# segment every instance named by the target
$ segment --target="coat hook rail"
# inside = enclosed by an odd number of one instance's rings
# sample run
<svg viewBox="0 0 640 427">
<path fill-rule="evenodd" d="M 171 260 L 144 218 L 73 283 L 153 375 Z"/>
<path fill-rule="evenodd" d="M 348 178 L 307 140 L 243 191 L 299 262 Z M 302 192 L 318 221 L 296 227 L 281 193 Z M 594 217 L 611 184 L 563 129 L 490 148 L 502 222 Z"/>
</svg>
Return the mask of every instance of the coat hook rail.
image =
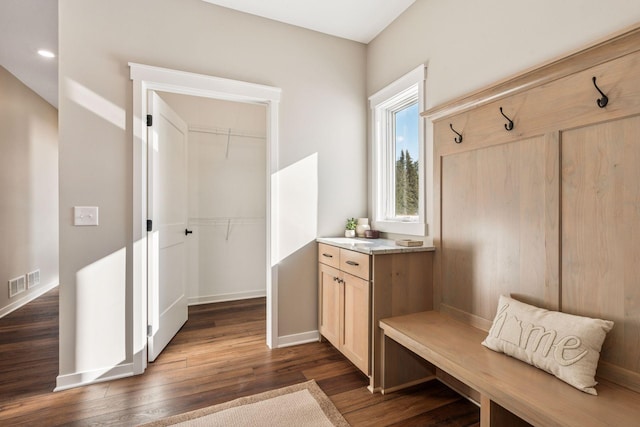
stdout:
<svg viewBox="0 0 640 427">
<path fill-rule="evenodd" d="M 513 120 L 512 120 L 504 114 L 503 109 L 504 108 L 500 107 L 500 112 L 504 118 L 508 120 L 508 123 L 504 125 L 506 130 L 509 131 L 513 130 L 514 126 L 514 124 Z"/>
<path fill-rule="evenodd" d="M 608 103 L 608 98 L 602 90 L 597 86 L 596 81 L 596 79 L 595 75 L 592 79 L 593 83 L 595 87 L 602 96 L 602 98 L 597 99 L 597 104 L 600 108 L 604 108 Z"/>
<path fill-rule="evenodd" d="M 456 131 L 453 127 L 451 123 L 450 122 L 450 127 L 453 132 L 457 135 L 459 136 L 455 137 L 454 136 L 454 141 L 459 144 L 460 143 L 462 142 L 463 138 L 462 134 Z"/>
</svg>

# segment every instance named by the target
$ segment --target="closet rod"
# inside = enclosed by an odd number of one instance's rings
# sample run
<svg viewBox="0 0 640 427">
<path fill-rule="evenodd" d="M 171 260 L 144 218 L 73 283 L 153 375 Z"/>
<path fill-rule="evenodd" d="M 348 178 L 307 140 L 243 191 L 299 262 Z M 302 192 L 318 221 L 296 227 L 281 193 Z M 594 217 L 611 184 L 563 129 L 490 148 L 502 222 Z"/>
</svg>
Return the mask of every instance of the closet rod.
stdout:
<svg viewBox="0 0 640 427">
<path fill-rule="evenodd" d="M 199 133 L 203 133 L 230 136 L 240 137 L 247 138 L 260 139 L 265 140 L 266 136 L 261 135 L 238 132 L 239 131 L 233 132 L 231 128 L 224 129 L 216 128 L 215 129 L 196 127 L 189 127 L 189 132 Z"/>
<path fill-rule="evenodd" d="M 263 216 L 254 217 L 244 216 L 224 216 L 222 217 L 189 217 L 188 220 L 191 221 L 220 221 L 225 222 L 230 219 L 231 220 L 263 220 L 266 218 Z"/>
</svg>

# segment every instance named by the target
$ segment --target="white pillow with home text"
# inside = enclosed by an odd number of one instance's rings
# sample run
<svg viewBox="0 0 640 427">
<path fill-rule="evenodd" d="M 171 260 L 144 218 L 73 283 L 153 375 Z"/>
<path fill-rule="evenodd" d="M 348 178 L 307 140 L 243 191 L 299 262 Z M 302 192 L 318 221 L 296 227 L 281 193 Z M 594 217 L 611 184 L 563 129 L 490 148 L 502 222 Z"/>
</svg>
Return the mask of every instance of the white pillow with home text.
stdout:
<svg viewBox="0 0 640 427">
<path fill-rule="evenodd" d="M 481 344 L 495 351 L 504 353 L 548 372 L 578 389 L 590 394 L 597 395 L 594 385 L 596 385 L 595 375 L 603 341 L 615 323 L 611 321 L 584 317 L 551 311 L 526 304 L 505 296 L 500 296 L 497 313 L 487 337 Z"/>
</svg>

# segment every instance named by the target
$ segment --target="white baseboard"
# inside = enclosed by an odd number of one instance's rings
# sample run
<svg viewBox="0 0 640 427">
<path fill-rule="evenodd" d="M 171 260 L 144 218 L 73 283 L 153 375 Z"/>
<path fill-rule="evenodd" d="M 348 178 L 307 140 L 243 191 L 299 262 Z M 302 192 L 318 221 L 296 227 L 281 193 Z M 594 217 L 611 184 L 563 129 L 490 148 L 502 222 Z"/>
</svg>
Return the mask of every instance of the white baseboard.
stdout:
<svg viewBox="0 0 640 427">
<path fill-rule="evenodd" d="M 74 374 L 58 375 L 54 391 L 60 391 L 81 386 L 128 377 L 133 375 L 133 363 L 126 364 L 120 365 L 113 367 L 103 368 L 95 370 L 73 373 Z"/>
<path fill-rule="evenodd" d="M 277 348 L 282 348 L 291 346 L 304 344 L 319 341 L 320 337 L 319 331 L 315 330 L 316 331 L 311 331 L 302 333 L 283 336 L 278 337 L 278 343 Z"/>
<path fill-rule="evenodd" d="M 258 290 L 241 292 L 224 294 L 212 295 L 207 296 L 191 297 L 188 298 L 188 306 L 213 303 L 239 300 L 263 297 L 266 297 L 266 290 L 262 290 Z"/>
<path fill-rule="evenodd" d="M 58 286 L 58 282 L 53 282 L 46 285 L 41 285 L 37 287 L 31 288 L 30 291 L 33 290 L 24 297 L 0 309 L 0 318 L 5 316 L 18 309 Z"/>
</svg>

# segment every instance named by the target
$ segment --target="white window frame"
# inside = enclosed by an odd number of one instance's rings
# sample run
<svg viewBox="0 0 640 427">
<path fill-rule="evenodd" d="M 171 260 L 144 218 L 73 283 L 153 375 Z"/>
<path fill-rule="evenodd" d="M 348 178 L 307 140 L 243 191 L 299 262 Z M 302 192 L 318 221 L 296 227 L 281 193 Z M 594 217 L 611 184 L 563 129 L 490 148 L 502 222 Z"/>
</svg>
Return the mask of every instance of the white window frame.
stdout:
<svg viewBox="0 0 640 427">
<path fill-rule="evenodd" d="M 426 173 L 433 169 L 426 164 L 427 151 L 425 133 L 425 119 L 421 117 L 418 123 L 419 155 L 419 191 L 418 216 L 389 218 L 386 213 L 395 209 L 395 188 L 394 182 L 395 168 L 395 152 L 389 142 L 393 138 L 394 128 L 392 121 L 393 113 L 417 100 L 418 104 L 418 109 L 421 113 L 425 108 L 425 86 L 426 68 L 423 64 L 368 98 L 371 111 L 371 159 L 372 163 L 371 172 L 372 228 L 383 232 L 397 234 L 426 237 L 427 233 L 426 186 Z"/>
</svg>

